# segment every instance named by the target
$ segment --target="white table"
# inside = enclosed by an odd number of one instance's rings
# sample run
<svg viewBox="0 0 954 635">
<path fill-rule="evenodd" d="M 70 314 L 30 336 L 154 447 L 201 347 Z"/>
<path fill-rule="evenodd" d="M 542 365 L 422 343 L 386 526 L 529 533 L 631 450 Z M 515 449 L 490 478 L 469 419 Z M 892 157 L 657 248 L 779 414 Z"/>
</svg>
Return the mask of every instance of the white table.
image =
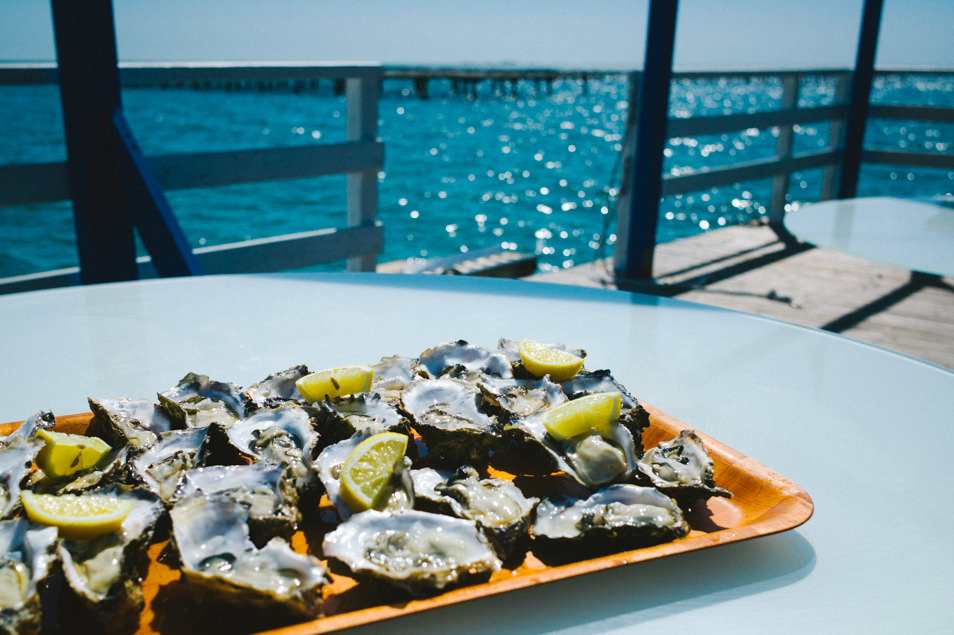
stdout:
<svg viewBox="0 0 954 635">
<path fill-rule="evenodd" d="M 374 361 L 386 353 L 413 355 L 438 342 L 461 338 L 493 348 L 500 336 L 562 342 L 588 350 L 588 367 L 609 367 L 634 394 L 797 482 L 814 498 L 815 514 L 804 526 L 780 534 L 611 570 L 410 616 L 385 625 L 403 632 L 584 633 L 641 630 L 662 633 L 948 633 L 954 621 L 954 498 L 949 463 L 954 441 L 954 372 L 829 333 L 715 308 L 637 294 L 504 280 L 362 274 L 331 275 L 202 277 L 62 289 L 0 297 L 3 363 L 0 369 L 0 421 L 19 420 L 44 407 L 60 414 L 86 411 L 86 397 L 152 396 L 192 370 L 245 385 L 301 361 L 315 367 Z"/>
<path fill-rule="evenodd" d="M 945 276 L 954 276 L 954 209 L 929 203 L 886 197 L 870 197 L 828 201 L 805 206 L 784 216 L 784 224 L 787 230 L 797 237 L 812 244 L 871 260 L 919 272 Z"/>
</svg>

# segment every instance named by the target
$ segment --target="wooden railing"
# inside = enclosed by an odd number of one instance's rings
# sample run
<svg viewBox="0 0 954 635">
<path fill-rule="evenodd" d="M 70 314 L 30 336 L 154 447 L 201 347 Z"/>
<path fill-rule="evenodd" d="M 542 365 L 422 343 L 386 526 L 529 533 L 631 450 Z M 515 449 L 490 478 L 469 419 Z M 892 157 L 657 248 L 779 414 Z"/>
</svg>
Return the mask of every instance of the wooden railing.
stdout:
<svg viewBox="0 0 954 635">
<path fill-rule="evenodd" d="M 255 81 L 285 82 L 322 79 L 345 82 L 347 101 L 347 141 L 341 143 L 214 152 L 156 155 L 148 159 L 164 190 L 176 190 L 347 173 L 347 226 L 195 249 L 195 253 L 204 273 L 264 272 L 293 269 L 347 258 L 349 270 L 373 270 L 383 243 L 383 232 L 377 220 L 377 174 L 383 165 L 384 145 L 378 138 L 378 102 L 382 70 L 378 65 L 327 66 L 323 65 L 242 66 L 224 65 L 143 65 L 119 67 L 123 85 L 150 85 Z M 54 162 L 0 166 L 0 207 L 68 200 L 70 196 L 67 162 Z M 79 283 L 79 268 L 72 268 L 0 279 L 0 294 L 75 284 Z M 51 65 L 0 65 L 0 85 L 56 83 L 56 67 Z M 155 275 L 148 257 L 138 258 L 140 278 Z"/>
<path fill-rule="evenodd" d="M 350 269 L 371 270 L 382 244 L 382 231 L 376 219 L 377 173 L 383 162 L 383 145 L 377 138 L 377 105 L 380 81 L 389 74 L 378 66 L 236 66 L 232 65 L 176 66 L 121 66 L 119 75 L 125 85 L 198 85 L 248 82 L 278 84 L 328 79 L 346 83 L 348 108 L 348 139 L 346 143 L 294 147 L 152 156 L 150 162 L 164 188 L 171 190 L 342 173 L 348 173 L 348 226 L 194 250 L 207 273 L 283 270 L 348 257 Z M 773 183 L 768 213 L 770 224 L 781 226 L 791 173 L 816 168 L 824 169 L 820 199 L 833 198 L 841 155 L 842 128 L 846 115 L 850 71 L 837 69 L 673 73 L 673 80 L 779 79 L 782 89 L 779 108 L 771 111 L 668 119 L 668 138 L 708 135 L 754 128 L 778 128 L 775 156 L 707 169 L 663 175 L 662 196 L 675 195 L 751 180 L 771 178 Z M 70 197 L 65 162 L 0 166 L 0 206 L 57 201 Z M 954 157 L 951 153 L 872 150 L 863 150 L 864 162 L 954 170 Z M 885 118 L 954 123 L 954 109 L 948 107 L 871 105 L 868 119 Z M 77 283 L 78 275 L 76 268 L 0 280 L 0 293 Z M 0 66 L 0 84 L 55 84 L 55 66 Z M 807 77 L 831 77 L 836 83 L 833 103 L 822 106 L 799 107 L 799 92 Z M 795 125 L 830 121 L 827 143 L 823 149 L 797 154 L 793 153 Z M 954 75 L 954 70 L 880 70 L 875 75 Z M 140 259 L 140 275 L 150 275 L 149 259 Z M 631 86 L 638 86 L 639 73 L 631 73 Z M 478 71 L 470 71 L 469 80 L 480 81 Z M 630 126 L 626 143 L 630 143 L 635 132 Z M 408 74 L 404 68 L 393 78 Z M 594 71 L 587 78 L 600 76 Z"/>
</svg>

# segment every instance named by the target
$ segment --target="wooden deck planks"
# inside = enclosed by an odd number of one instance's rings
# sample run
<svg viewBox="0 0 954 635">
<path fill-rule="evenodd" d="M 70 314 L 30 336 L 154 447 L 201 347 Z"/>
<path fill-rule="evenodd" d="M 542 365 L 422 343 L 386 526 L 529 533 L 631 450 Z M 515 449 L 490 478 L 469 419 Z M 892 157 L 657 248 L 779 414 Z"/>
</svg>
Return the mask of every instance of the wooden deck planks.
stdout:
<svg viewBox="0 0 954 635">
<path fill-rule="evenodd" d="M 735 226 L 657 246 L 654 269 L 656 286 L 614 280 L 610 272 L 611 262 L 599 261 L 556 272 L 534 274 L 527 279 L 542 282 L 638 290 L 771 317 L 806 326 L 822 328 L 954 369 L 954 278 L 939 279 L 937 285 L 923 285 L 906 270 L 806 245 L 788 245 L 778 239 L 772 230 L 764 226 Z"/>
</svg>

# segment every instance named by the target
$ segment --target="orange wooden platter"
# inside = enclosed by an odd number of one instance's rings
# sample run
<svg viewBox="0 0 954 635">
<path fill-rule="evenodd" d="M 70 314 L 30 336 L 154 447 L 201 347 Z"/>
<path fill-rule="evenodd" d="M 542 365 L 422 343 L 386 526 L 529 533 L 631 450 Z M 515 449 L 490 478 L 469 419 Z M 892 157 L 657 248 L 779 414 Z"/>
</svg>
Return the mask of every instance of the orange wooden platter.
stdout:
<svg viewBox="0 0 954 635">
<path fill-rule="evenodd" d="M 412 599 L 374 583 L 359 583 L 345 575 L 332 572 L 333 583 L 323 588 L 324 616 L 312 621 L 290 624 L 256 621 L 256 615 L 225 608 L 219 611 L 179 583 L 179 572 L 168 565 L 168 540 L 151 545 L 143 590 L 146 602 L 138 633 L 147 634 L 228 632 L 233 633 L 268 632 L 274 635 L 309 635 L 353 627 L 607 569 L 744 540 L 792 529 L 809 520 L 814 508 L 810 496 L 797 484 L 697 430 L 714 459 L 716 484 L 732 492 L 732 499 L 713 497 L 686 517 L 692 529 L 687 537 L 659 545 L 550 567 L 529 553 L 521 563 L 503 568 L 484 583 L 458 588 L 426 599 Z M 643 432 L 643 445 L 647 448 L 670 439 L 689 426 L 654 407 L 644 404 L 650 414 L 650 426 Z M 307 525 L 293 536 L 292 545 L 298 552 L 310 551 L 319 558 L 322 534 L 333 527 L 315 524 Z M 84 433 L 91 413 L 57 417 L 57 430 Z M 0 425 L 0 434 L 8 434 L 17 424 Z M 494 476 L 509 476 L 495 471 Z"/>
</svg>

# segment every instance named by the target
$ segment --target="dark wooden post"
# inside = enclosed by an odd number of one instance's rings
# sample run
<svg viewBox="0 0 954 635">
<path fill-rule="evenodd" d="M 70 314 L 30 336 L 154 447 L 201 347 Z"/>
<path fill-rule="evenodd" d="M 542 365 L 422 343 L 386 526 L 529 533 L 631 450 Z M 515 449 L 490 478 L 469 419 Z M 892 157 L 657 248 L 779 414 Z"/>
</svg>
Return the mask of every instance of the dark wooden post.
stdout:
<svg viewBox="0 0 954 635">
<path fill-rule="evenodd" d="M 677 0 L 650 0 L 644 67 L 637 105 L 631 103 L 630 107 L 638 107 L 635 148 L 630 177 L 628 183 L 630 187 L 630 205 L 627 216 L 624 210 L 619 210 L 616 248 L 614 252 L 614 270 L 617 276 L 628 278 L 651 279 L 662 179 L 663 150 L 666 143 L 670 87 L 677 12 Z"/>
<path fill-rule="evenodd" d="M 863 151 L 864 136 L 869 108 L 871 86 L 874 73 L 874 64 L 883 5 L 883 0 L 865 0 L 854 71 L 852 75 L 851 86 L 847 113 L 837 194 L 837 198 L 851 198 L 855 196 Z"/>
<path fill-rule="evenodd" d="M 133 279 L 137 277 L 133 221 L 117 191 L 120 178 L 115 160 L 117 153 L 115 136 L 111 133 L 113 112 L 121 107 L 112 6 L 109 1 L 77 2 L 70 0 L 51 0 L 66 144 L 69 163 L 69 176 L 82 282 L 89 283 Z"/>
<path fill-rule="evenodd" d="M 136 279 L 138 275 L 135 248 L 135 227 L 152 257 L 158 275 L 168 276 L 200 273 L 200 268 L 159 185 L 126 122 L 122 109 L 112 5 L 111 0 L 51 0 L 70 180 L 82 283 L 92 283 Z"/>
</svg>

